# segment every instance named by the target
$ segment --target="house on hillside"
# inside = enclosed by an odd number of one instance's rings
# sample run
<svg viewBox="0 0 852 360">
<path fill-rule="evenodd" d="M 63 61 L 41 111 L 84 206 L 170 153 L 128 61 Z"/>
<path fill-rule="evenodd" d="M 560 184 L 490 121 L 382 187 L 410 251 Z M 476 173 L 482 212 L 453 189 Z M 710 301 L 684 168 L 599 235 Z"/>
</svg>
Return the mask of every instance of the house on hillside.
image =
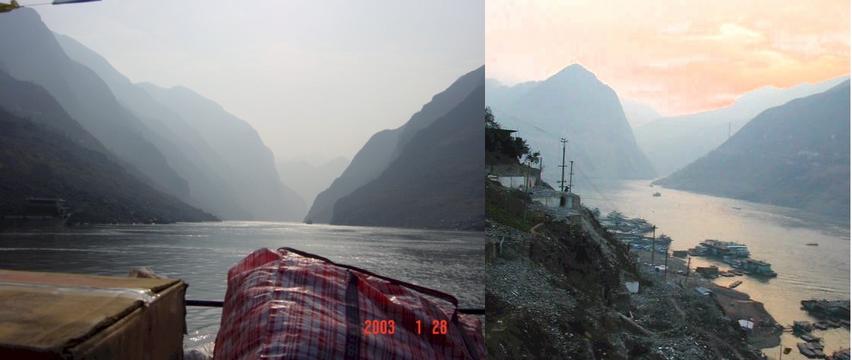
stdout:
<svg viewBox="0 0 852 360">
<path fill-rule="evenodd" d="M 503 164 L 499 165 L 493 165 L 488 168 L 489 176 L 495 176 L 502 186 L 515 189 L 533 188 L 541 184 L 541 170 L 536 168 L 520 164 Z"/>
</svg>

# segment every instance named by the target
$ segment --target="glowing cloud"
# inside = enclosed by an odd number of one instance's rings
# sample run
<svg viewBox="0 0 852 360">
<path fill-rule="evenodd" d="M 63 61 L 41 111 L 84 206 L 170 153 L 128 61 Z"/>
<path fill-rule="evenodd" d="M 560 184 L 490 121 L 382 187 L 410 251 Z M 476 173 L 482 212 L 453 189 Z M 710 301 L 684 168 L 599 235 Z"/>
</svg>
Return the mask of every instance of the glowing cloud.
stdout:
<svg viewBox="0 0 852 360">
<path fill-rule="evenodd" d="M 621 96 L 649 104 L 666 114 L 695 112 L 728 105 L 742 93 L 764 86 L 788 87 L 805 82 L 816 82 L 849 74 L 849 2 L 836 0 L 754 1 L 637 1 L 625 0 L 605 1 L 533 1 L 491 0 L 486 3 L 486 61 L 488 76 L 507 83 L 544 79 L 572 63 L 581 63 L 613 87 Z"/>
</svg>

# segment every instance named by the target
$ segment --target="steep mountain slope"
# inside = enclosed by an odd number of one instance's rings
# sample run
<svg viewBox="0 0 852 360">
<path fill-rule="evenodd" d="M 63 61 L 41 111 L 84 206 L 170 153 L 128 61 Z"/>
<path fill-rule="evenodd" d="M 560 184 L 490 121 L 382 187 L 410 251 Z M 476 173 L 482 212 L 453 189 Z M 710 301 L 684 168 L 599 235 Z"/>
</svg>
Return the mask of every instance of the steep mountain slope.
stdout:
<svg viewBox="0 0 852 360">
<path fill-rule="evenodd" d="M 336 177 L 341 174 L 349 163 L 349 160 L 343 157 L 338 157 L 318 165 L 310 164 L 304 161 L 278 161 L 277 168 L 285 185 L 291 188 L 303 199 L 310 203 L 312 203 L 318 193 L 328 188 Z"/>
<path fill-rule="evenodd" d="M 65 137 L 83 147 L 107 154 L 108 152 L 99 141 L 81 127 L 75 120 L 71 119 L 67 113 L 50 95 L 45 89 L 34 84 L 16 80 L 0 69 L 0 106 L 8 113 L 30 121 Z"/>
<path fill-rule="evenodd" d="M 484 77 L 484 67 L 480 67 L 456 80 L 452 85 L 442 92 L 436 95 L 403 125 L 396 129 L 380 131 L 371 137 L 361 150 L 355 155 L 347 168 L 332 184 L 329 188 L 317 195 L 305 220 L 321 223 L 329 223 L 332 219 L 335 205 L 338 200 L 375 179 L 398 157 L 402 150 L 417 131 L 427 127 L 462 102 L 470 92 L 482 85 Z"/>
<path fill-rule="evenodd" d="M 848 219 L 849 211 L 850 109 L 848 80 L 825 92 L 793 100 L 781 106 L 772 108 L 761 113 L 727 141 L 705 156 L 657 183 L 667 187 L 804 209 Z"/>
<path fill-rule="evenodd" d="M 794 99 L 822 92 L 844 81 L 848 77 L 844 77 L 814 84 L 806 84 L 784 89 L 766 87 L 753 91 L 742 96 L 731 106 L 716 110 L 680 116 L 662 118 L 644 125 L 636 127 L 635 132 L 637 141 L 654 166 L 659 176 L 666 176 L 713 150 L 727 140 L 729 133 L 735 133 L 750 120 L 766 109 L 781 105 Z"/>
<path fill-rule="evenodd" d="M 403 148 L 400 154 L 378 178 L 339 200 L 335 205 L 332 223 L 336 224 L 473 230 L 484 228 L 484 191 L 482 183 L 484 176 L 484 131 L 481 120 L 484 103 L 484 88 L 480 87 L 473 90 L 459 105 L 427 127 L 417 132 Z"/>
<path fill-rule="evenodd" d="M 69 58 L 60 47 L 51 31 L 47 29 L 35 11 L 24 8 L 4 15 L 0 25 L 0 33 L 15 35 L 0 37 L 0 68 L 16 79 L 34 83 L 46 89 L 72 117 L 80 122 L 84 129 L 96 138 L 132 172 L 159 189 L 182 198 L 188 197 L 189 185 L 169 165 L 162 153 L 142 135 L 147 130 L 143 123 L 118 103 L 108 87 L 94 72 Z"/>
<path fill-rule="evenodd" d="M 186 205 L 173 197 L 159 192 L 136 178 L 119 165 L 100 143 L 67 114 L 46 90 L 33 84 L 18 81 L 0 71 L 0 141 L 0 214 L 19 214 L 27 198 L 32 196 L 59 197 L 65 199 L 73 212 L 71 222 L 113 223 L 118 222 L 163 222 L 216 220 L 213 216 Z"/>
<path fill-rule="evenodd" d="M 505 85 L 494 79 L 485 79 L 485 93 L 487 105 L 498 111 L 505 110 L 510 106 L 512 102 L 526 94 L 528 91 L 536 86 L 541 82 L 537 81 L 532 81 L 521 83 L 511 86 Z"/>
<path fill-rule="evenodd" d="M 91 69 L 108 85 L 118 101 L 144 123 L 149 131 L 145 132 L 145 137 L 164 154 L 172 168 L 188 182 L 190 193 L 185 200 L 191 204 L 207 210 L 224 219 L 253 219 L 253 214 L 245 209 L 251 209 L 252 205 L 244 202 L 236 190 L 236 186 L 227 182 L 226 178 L 231 171 L 213 148 L 179 115 L 154 99 L 145 89 L 132 83 L 129 79 L 112 67 L 108 61 L 90 49 L 68 36 L 56 35 L 57 39 L 69 57 Z"/>
<path fill-rule="evenodd" d="M 568 139 L 567 158 L 575 160 L 575 172 L 587 179 L 622 179 L 651 178 L 654 174 L 650 164 L 638 148 L 621 106 L 620 100 L 613 90 L 601 82 L 591 72 L 576 64 L 567 67 L 544 81 L 520 85 L 533 87 L 521 92 L 519 97 L 500 107 L 493 107 L 495 114 L 508 129 L 517 129 L 535 150 L 540 150 L 544 159 L 544 178 L 550 182 L 556 182 L 559 172 L 556 166 L 561 158 L 561 145 L 559 140 L 562 136 Z M 489 97 L 486 102 L 491 105 Z"/>
<path fill-rule="evenodd" d="M 282 184 L 276 169 L 273 153 L 267 148 L 254 128 L 243 120 L 229 113 L 217 103 L 183 87 L 176 87 L 167 89 L 146 83 L 139 85 L 157 102 L 165 106 L 185 121 L 187 125 L 197 133 L 219 159 L 224 173 L 219 173 L 231 188 L 242 206 L 254 220 L 300 220 L 305 212 L 306 205 L 303 200 L 290 189 Z"/>
</svg>

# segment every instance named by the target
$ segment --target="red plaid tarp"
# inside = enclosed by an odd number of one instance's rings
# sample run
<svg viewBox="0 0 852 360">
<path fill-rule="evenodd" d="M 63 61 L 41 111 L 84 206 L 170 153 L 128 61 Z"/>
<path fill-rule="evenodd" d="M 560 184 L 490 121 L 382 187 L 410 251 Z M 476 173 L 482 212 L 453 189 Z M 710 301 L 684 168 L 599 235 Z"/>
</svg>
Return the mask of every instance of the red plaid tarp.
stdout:
<svg viewBox="0 0 852 360">
<path fill-rule="evenodd" d="M 216 339 L 214 358 L 218 360 L 271 358 L 276 359 L 486 359 L 480 319 L 476 317 L 457 314 L 457 299 L 451 295 L 384 277 L 353 267 L 336 264 L 324 258 L 287 248 L 277 250 L 263 249 L 255 251 L 230 269 L 220 329 Z M 394 322 L 392 334 L 389 324 L 390 319 Z"/>
</svg>

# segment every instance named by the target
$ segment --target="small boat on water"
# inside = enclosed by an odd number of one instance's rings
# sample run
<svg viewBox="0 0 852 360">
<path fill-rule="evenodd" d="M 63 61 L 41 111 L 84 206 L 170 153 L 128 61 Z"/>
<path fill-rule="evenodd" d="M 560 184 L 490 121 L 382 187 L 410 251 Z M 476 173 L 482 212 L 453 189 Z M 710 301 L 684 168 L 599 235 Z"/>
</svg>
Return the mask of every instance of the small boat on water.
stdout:
<svg viewBox="0 0 852 360">
<path fill-rule="evenodd" d="M 827 356 L 826 359 L 831 360 L 850 360 L 850 348 L 840 350 L 836 351 L 831 355 Z"/>
<path fill-rule="evenodd" d="M 814 336 L 810 334 L 805 333 L 805 334 L 800 335 L 800 338 L 810 343 L 811 342 L 817 342 L 821 341 L 821 338 L 819 337 Z"/>
<path fill-rule="evenodd" d="M 777 277 L 777 273 L 771 268 L 771 264 L 764 261 L 748 258 L 739 261 L 732 265 L 736 268 L 741 270 L 746 274 L 756 277 Z"/>
<path fill-rule="evenodd" d="M 808 243 L 805 245 L 810 246 L 819 246 L 819 244 L 817 243 Z"/>
<path fill-rule="evenodd" d="M 810 333 L 813 329 L 813 327 L 811 323 L 807 321 L 794 321 L 792 328 L 794 334 L 801 334 Z"/>
<path fill-rule="evenodd" d="M 797 346 L 801 354 L 809 358 L 824 358 L 825 356 L 823 349 L 824 349 L 823 345 L 818 342 L 805 342 L 803 343 L 797 343 Z"/>
<path fill-rule="evenodd" d="M 737 287 L 742 284 L 742 282 L 741 280 L 737 280 L 728 285 L 728 288 L 733 289 Z"/>
</svg>

